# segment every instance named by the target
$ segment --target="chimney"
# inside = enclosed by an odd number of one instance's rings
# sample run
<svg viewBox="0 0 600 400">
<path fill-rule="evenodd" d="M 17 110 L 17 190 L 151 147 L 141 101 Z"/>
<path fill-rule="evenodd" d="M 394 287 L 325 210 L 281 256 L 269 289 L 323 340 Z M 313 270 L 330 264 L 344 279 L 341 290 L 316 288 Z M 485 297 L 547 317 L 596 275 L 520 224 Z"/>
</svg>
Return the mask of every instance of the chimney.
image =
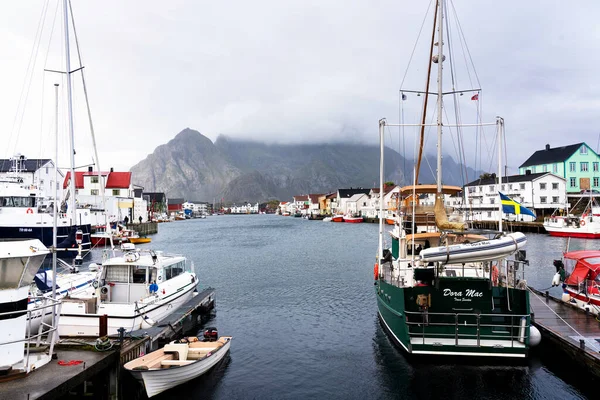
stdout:
<svg viewBox="0 0 600 400">
<path fill-rule="evenodd" d="M 550 145 L 548 144 L 547 143 L 545 149 L 546 147 L 546 151 L 549 151 L 550 149 Z"/>
<path fill-rule="evenodd" d="M 93 171 L 93 167 L 92 166 L 88 166 L 88 172 L 92 172 Z"/>
<path fill-rule="evenodd" d="M 531 175 L 531 171 L 532 170 L 528 169 L 525 171 L 525 175 Z"/>
<path fill-rule="evenodd" d="M 114 168 L 112 166 L 110 169 L 110 172 L 114 172 Z"/>
</svg>

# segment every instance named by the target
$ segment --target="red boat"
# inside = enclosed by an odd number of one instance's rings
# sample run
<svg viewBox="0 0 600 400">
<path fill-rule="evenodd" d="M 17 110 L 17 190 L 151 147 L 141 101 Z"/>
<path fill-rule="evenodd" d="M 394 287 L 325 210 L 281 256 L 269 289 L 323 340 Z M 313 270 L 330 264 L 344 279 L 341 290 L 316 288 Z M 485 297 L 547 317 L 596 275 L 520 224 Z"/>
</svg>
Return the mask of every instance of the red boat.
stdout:
<svg viewBox="0 0 600 400">
<path fill-rule="evenodd" d="M 361 216 L 344 216 L 343 219 L 344 222 L 351 223 L 362 223 L 363 221 L 363 217 Z"/>
<path fill-rule="evenodd" d="M 563 301 L 575 304 L 580 308 L 586 310 L 595 315 L 600 315 L 600 251 L 594 250 L 581 250 L 564 253 L 563 260 L 555 260 L 554 262 L 557 272 L 552 282 L 553 286 L 557 286 L 564 277 L 564 286 Z"/>
<path fill-rule="evenodd" d="M 344 222 L 344 216 L 342 215 L 336 215 L 332 217 L 331 222 Z"/>
</svg>

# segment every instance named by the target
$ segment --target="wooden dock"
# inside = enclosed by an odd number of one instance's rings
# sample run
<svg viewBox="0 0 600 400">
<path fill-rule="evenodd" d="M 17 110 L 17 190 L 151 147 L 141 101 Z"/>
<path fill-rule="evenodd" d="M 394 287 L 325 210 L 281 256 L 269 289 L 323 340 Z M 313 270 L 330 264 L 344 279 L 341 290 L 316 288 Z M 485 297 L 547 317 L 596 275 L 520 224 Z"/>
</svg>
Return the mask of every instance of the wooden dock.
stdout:
<svg viewBox="0 0 600 400">
<path fill-rule="evenodd" d="M 530 288 L 531 294 L 530 298 L 531 310 L 533 314 L 533 325 L 539 329 L 543 338 L 543 342 L 547 340 L 560 349 L 576 362 L 595 376 L 600 378 L 600 323 L 594 315 L 585 312 L 574 306 L 534 289 Z"/>
<path fill-rule="evenodd" d="M 97 338 L 64 338 L 55 348 L 58 359 L 20 379 L 0 383 L 0 399 L 59 399 L 66 395 L 82 398 L 88 397 L 98 399 L 118 398 L 123 391 L 123 383 L 133 381 L 121 376 L 121 365 L 131 360 L 156 349 L 166 343 L 187 334 L 195 336 L 200 324 L 211 314 L 215 306 L 215 290 L 209 287 L 200 291 L 166 318 L 151 328 L 134 331 L 123 338 L 111 340 L 112 346 L 100 352 L 95 344 Z M 65 365 L 59 365 L 58 360 L 72 362 Z"/>
</svg>

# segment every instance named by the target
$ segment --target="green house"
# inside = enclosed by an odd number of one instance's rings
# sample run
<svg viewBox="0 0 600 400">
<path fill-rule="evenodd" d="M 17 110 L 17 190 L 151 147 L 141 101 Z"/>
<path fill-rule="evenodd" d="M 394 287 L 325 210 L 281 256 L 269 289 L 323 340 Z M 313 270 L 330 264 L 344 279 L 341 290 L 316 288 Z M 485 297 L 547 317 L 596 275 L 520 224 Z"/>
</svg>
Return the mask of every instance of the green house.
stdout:
<svg viewBox="0 0 600 400">
<path fill-rule="evenodd" d="M 554 148 L 547 144 L 543 150 L 538 150 L 523 163 L 519 168 L 519 174 L 523 175 L 530 171 L 530 173 L 550 172 L 566 179 L 566 188 L 568 193 L 579 193 L 585 190 L 600 190 L 600 174 L 599 170 L 600 156 L 591 149 L 585 142 Z"/>
</svg>

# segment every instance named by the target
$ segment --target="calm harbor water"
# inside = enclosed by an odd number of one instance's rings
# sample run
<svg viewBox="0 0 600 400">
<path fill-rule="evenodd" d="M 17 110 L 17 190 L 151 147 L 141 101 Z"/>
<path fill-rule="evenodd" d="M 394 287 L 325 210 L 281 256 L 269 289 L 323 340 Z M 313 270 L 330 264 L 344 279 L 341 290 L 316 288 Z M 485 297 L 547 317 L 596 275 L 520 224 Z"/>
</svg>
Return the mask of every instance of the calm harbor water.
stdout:
<svg viewBox="0 0 600 400">
<path fill-rule="evenodd" d="M 242 215 L 238 216 L 219 216 L 161 224 L 150 245 L 154 249 L 185 254 L 193 261 L 202 287 L 209 286 L 216 288 L 217 304 L 216 317 L 207 324 L 217 327 L 220 335 L 233 335 L 230 356 L 209 374 L 157 397 L 161 399 L 392 399 L 403 398 L 500 399 L 564 399 L 595 398 L 598 384 L 547 348 L 533 355 L 526 363 L 515 366 L 457 364 L 438 362 L 409 362 L 400 350 L 393 346 L 378 323 L 372 275 L 377 245 L 377 225 L 332 223 L 271 215 Z M 528 236 L 527 254 L 531 264 L 527 270 L 526 279 L 531 286 L 542 289 L 549 287 L 554 271 L 552 260 L 560 257 L 567 239 L 532 234 Z M 571 239 L 570 249 L 597 248 L 600 242 Z"/>
</svg>

